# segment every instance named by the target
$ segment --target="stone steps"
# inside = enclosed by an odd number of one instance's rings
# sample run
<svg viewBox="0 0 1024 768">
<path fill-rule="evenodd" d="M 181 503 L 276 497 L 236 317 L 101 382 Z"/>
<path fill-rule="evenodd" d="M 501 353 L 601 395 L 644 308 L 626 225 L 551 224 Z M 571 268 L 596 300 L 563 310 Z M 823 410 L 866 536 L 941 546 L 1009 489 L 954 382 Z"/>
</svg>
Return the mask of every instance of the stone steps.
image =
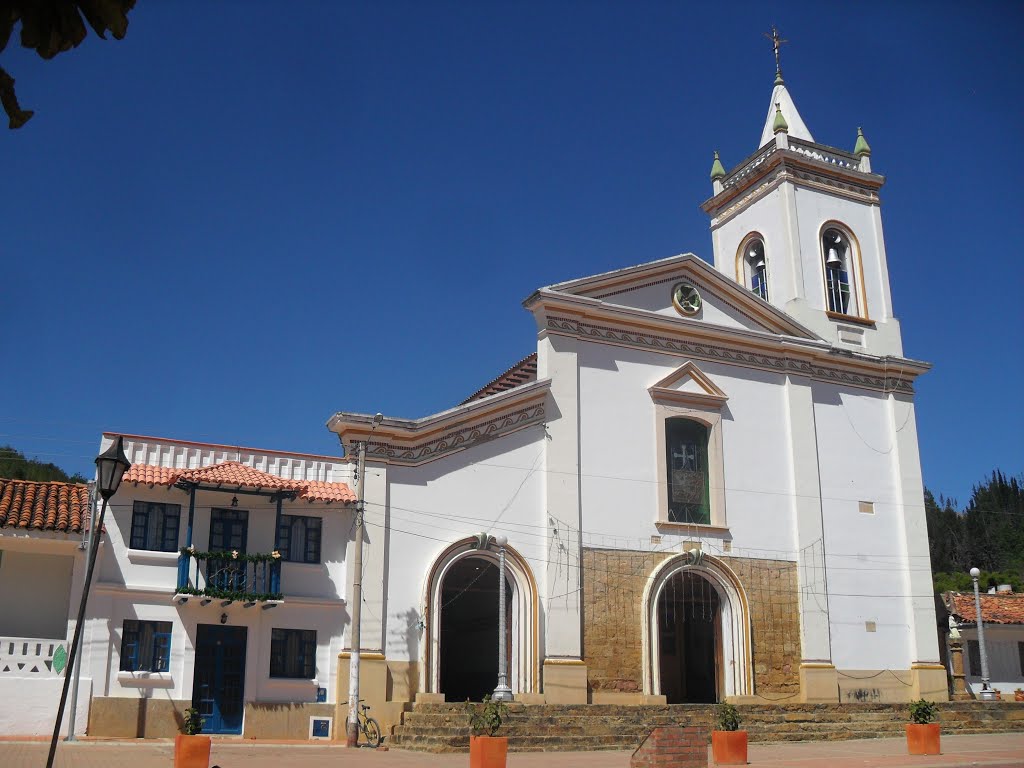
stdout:
<svg viewBox="0 0 1024 768">
<path fill-rule="evenodd" d="M 652 728 L 661 725 L 714 724 L 714 707 L 710 705 L 512 705 L 501 732 L 509 737 L 510 751 L 573 751 L 635 748 Z M 795 704 L 787 705 L 740 705 L 741 724 L 753 742 L 861 739 L 902 735 L 908 717 L 906 704 L 879 704 L 821 705 Z M 395 747 L 430 752 L 462 752 L 468 750 L 469 718 L 465 704 L 419 704 L 406 714 L 388 742 Z M 939 720 L 945 733 L 985 733 L 1024 730 L 1024 706 L 1011 704 L 984 704 L 977 702 L 955 702 L 940 705 Z"/>
</svg>

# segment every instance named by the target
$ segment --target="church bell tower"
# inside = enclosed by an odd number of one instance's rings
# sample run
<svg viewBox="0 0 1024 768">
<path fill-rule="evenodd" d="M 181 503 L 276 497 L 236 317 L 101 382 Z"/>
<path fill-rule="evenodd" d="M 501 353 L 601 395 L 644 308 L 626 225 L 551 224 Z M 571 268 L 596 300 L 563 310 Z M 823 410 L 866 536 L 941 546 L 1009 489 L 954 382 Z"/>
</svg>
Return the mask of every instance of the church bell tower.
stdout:
<svg viewBox="0 0 1024 768">
<path fill-rule="evenodd" d="M 901 330 L 893 312 L 881 218 L 879 193 L 885 178 L 871 170 L 871 149 L 859 128 L 852 153 L 815 142 L 783 80 L 778 49 L 783 42 L 773 28 L 772 36 L 777 64 L 773 90 L 758 149 L 727 173 L 716 151 L 711 174 L 714 195 L 701 206 L 710 215 L 715 268 L 839 348 L 876 355 L 902 356 Z"/>
</svg>

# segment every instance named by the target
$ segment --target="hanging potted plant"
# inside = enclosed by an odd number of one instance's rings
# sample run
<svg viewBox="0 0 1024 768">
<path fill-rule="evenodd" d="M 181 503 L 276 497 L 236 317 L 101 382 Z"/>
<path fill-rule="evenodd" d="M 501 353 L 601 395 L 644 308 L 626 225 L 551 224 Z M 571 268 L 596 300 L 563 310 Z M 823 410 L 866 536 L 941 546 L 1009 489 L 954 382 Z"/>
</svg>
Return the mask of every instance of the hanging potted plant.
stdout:
<svg viewBox="0 0 1024 768">
<path fill-rule="evenodd" d="M 211 745 L 210 737 L 201 735 L 203 720 L 196 708 L 190 707 L 185 710 L 181 731 L 175 738 L 174 768 L 209 768 Z"/>
<path fill-rule="evenodd" d="M 937 716 L 937 708 L 935 703 L 921 699 L 910 703 L 910 713 L 912 722 L 906 725 L 906 734 L 909 755 L 940 755 L 940 725 L 934 721 Z"/>
<path fill-rule="evenodd" d="M 716 722 L 717 728 L 712 731 L 712 749 L 715 762 L 720 765 L 745 765 L 747 761 L 748 736 L 746 730 L 739 730 L 740 723 L 739 714 L 736 706 L 723 701 L 716 708 Z"/>
<path fill-rule="evenodd" d="M 496 735 L 508 713 L 508 709 L 504 702 L 492 700 L 488 694 L 484 699 L 482 707 L 466 702 L 470 717 L 470 768 L 505 768 L 508 748 L 508 737 Z"/>
</svg>

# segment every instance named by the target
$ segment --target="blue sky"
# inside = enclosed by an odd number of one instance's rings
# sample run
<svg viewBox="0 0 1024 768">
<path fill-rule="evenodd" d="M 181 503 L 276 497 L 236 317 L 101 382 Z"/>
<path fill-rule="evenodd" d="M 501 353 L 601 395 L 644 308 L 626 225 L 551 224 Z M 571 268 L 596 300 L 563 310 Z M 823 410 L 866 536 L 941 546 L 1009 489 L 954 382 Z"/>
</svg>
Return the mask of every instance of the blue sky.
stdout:
<svg viewBox="0 0 1024 768">
<path fill-rule="evenodd" d="M 688 251 L 711 258 L 709 224 L 698 204 L 711 195 L 708 173 L 715 148 L 729 168 L 756 149 L 775 71 L 770 44 L 761 36 L 774 22 L 791 42 L 783 48 L 783 73 L 802 115 L 818 142 L 851 149 L 860 125 L 871 143 L 873 168 L 887 176 L 882 208 L 894 300 L 907 355 L 936 365 L 918 384 L 918 423 L 926 485 L 966 502 L 972 484 L 996 467 L 1018 474 L 1024 465 L 1021 203 L 1024 71 L 1018 54 L 1024 7 L 1010 3 L 824 3 L 518 2 L 294 3 L 226 1 L 205 5 L 142 1 L 123 41 L 87 39 L 79 49 L 48 62 L 12 46 L 0 59 L 17 80 L 21 103 L 38 114 L 24 129 L 0 135 L 5 171 L 0 302 L 0 440 L 71 470 L 89 471 L 102 429 L 336 455 L 338 443 L 323 423 L 337 409 L 415 417 L 450 407 L 535 348 L 535 327 L 519 302 L 539 286 Z"/>
</svg>

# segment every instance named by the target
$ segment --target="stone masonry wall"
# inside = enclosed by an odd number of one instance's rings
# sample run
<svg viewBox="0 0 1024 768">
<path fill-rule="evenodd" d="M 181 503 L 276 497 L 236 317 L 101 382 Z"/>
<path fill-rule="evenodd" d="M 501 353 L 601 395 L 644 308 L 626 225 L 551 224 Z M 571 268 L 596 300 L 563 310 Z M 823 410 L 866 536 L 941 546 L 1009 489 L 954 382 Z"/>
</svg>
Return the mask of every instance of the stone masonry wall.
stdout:
<svg viewBox="0 0 1024 768">
<path fill-rule="evenodd" d="M 643 594 L 651 573 L 657 565 L 676 553 L 599 549 L 584 549 L 583 560 L 585 578 L 584 601 L 584 658 L 588 666 L 589 685 L 593 691 L 642 692 L 642 608 Z M 749 604 L 752 636 L 755 693 L 774 700 L 787 700 L 799 694 L 800 646 L 796 564 L 792 562 L 721 556 L 721 560 L 733 570 L 744 587 Z"/>
</svg>

